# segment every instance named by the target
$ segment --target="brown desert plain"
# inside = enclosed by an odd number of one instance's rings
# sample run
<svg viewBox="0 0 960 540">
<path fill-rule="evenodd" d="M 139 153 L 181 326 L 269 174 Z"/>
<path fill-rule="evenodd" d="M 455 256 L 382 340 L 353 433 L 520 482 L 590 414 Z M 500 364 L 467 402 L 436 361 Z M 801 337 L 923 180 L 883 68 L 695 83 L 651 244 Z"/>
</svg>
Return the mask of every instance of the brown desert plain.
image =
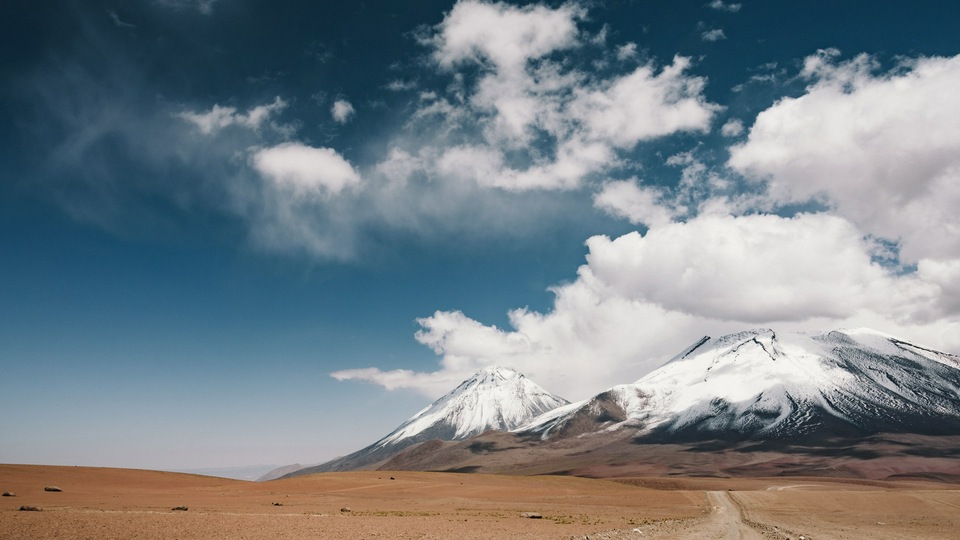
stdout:
<svg viewBox="0 0 960 540">
<path fill-rule="evenodd" d="M 802 477 L 780 478 L 639 478 L 596 479 L 565 476 L 522 476 L 395 471 L 328 473 L 259 483 L 145 470 L 0 464 L 0 490 L 16 496 L 0 498 L 0 534 L 1 538 L 184 539 L 367 538 L 451 539 L 512 538 L 549 539 L 733 538 L 849 539 L 957 538 L 960 533 L 960 485 L 916 480 L 888 481 Z M 20 506 L 35 506 L 42 511 L 20 511 Z M 43 488 L 56 485 L 63 491 L 50 493 Z M 522 517 L 529 511 L 541 518 Z"/>
</svg>

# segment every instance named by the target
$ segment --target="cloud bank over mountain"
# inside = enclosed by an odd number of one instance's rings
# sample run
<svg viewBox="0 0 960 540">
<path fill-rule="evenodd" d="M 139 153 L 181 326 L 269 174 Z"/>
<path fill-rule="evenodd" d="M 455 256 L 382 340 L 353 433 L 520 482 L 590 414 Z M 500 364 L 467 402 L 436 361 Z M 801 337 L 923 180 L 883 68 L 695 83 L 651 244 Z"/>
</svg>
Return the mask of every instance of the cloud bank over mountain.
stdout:
<svg viewBox="0 0 960 540">
<path fill-rule="evenodd" d="M 431 394 L 473 370 L 492 364 L 511 365 L 576 400 L 580 385 L 591 388 L 647 373 L 700 334 L 738 330 L 745 325 L 772 324 L 795 329 L 868 325 L 907 335 L 947 350 L 960 348 L 957 289 L 960 272 L 960 238 L 956 210 L 960 205 L 960 100 L 952 90 L 960 81 L 959 58 L 911 58 L 885 70 L 866 53 L 844 61 L 833 48 L 808 56 L 794 77 L 808 83 L 801 96 L 781 98 L 759 113 L 750 127 L 735 119 L 723 125 L 724 136 L 746 138 L 729 146 L 729 162 L 706 166 L 693 153 L 673 155 L 667 162 L 684 168 L 682 182 L 671 188 L 635 178 L 593 184 L 595 207 L 647 229 L 614 238 L 596 236 L 585 241 L 589 251 L 575 281 L 554 286 L 554 308 L 542 313 L 523 308 L 509 312 L 510 329 L 486 325 L 459 311 L 441 311 L 421 319 L 417 339 L 441 356 L 440 370 L 431 374 L 371 369 L 337 371 L 336 378 L 366 380 L 392 388 L 415 388 Z M 580 45 L 572 28 L 583 13 L 566 7 L 556 11 L 540 6 L 520 11 L 505 6 L 462 2 L 450 13 L 431 42 L 437 47 L 436 57 L 447 70 L 458 62 L 489 62 L 466 106 L 444 105 L 458 119 L 482 111 L 483 146 L 457 146 L 440 157 L 481 186 L 511 190 L 576 188 L 592 173 L 609 173 L 618 167 L 618 149 L 630 149 L 643 140 L 680 131 L 708 133 L 720 105 L 708 103 L 699 93 L 704 83 L 687 58 L 678 58 L 658 71 L 645 64 L 623 75 L 598 83 L 550 65 L 545 77 L 533 75 L 530 62 L 552 51 Z M 538 128 L 556 140 L 556 159 L 520 172 L 506 165 L 498 147 L 524 148 Z M 484 41 L 486 23 L 517 30 L 501 34 L 503 41 Z M 467 9 L 484 13 L 465 26 Z M 714 3 L 714 9 L 734 11 L 731 4 Z M 560 88 L 564 99 L 542 90 Z"/>
</svg>

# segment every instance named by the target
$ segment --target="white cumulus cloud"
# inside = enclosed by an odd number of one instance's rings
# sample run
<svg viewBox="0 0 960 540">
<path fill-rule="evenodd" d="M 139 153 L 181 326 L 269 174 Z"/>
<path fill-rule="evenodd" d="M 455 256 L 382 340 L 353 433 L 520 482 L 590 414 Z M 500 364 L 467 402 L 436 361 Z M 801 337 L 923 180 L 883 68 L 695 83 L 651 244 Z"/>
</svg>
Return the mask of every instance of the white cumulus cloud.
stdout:
<svg viewBox="0 0 960 540">
<path fill-rule="evenodd" d="M 279 186 L 289 189 L 298 195 L 335 195 L 346 189 L 360 184 L 361 178 L 351 164 L 332 148 L 316 148 L 298 143 L 284 143 L 276 146 L 258 150 L 251 156 L 251 164 L 262 176 Z"/>
<path fill-rule="evenodd" d="M 759 325 L 792 330 L 827 329 L 846 326 L 870 326 L 949 351 L 960 347 L 960 319 L 956 305 L 944 306 L 942 296 L 958 269 L 953 266 L 931 266 L 916 275 L 897 275 L 872 260 L 873 246 L 848 220 L 823 214 L 802 214 L 790 219 L 773 215 L 729 216 L 705 215 L 683 223 L 670 223 L 651 228 L 646 235 L 631 233 L 615 239 L 599 236 L 588 240 L 589 253 L 574 282 L 554 287 L 555 305 L 546 314 L 520 308 L 509 313 L 511 330 L 485 325 L 457 311 L 440 311 L 419 321 L 423 329 L 415 337 L 441 356 L 439 371 L 425 373 L 371 369 L 336 374 L 339 378 L 369 381 L 393 388 L 413 388 L 435 397 L 444 390 L 440 382 L 460 380 L 475 369 L 495 363 L 511 365 L 568 399 L 581 399 L 614 384 L 638 379 L 705 334 L 717 335 Z"/>
<path fill-rule="evenodd" d="M 622 166 L 618 153 L 633 149 L 639 143 L 681 132 L 706 132 L 719 106 L 707 102 L 702 93 L 706 80 L 690 74 L 691 60 L 680 56 L 662 68 L 651 60 L 625 73 L 596 74 L 590 69 L 581 69 L 571 55 L 564 52 L 585 46 L 578 25 L 586 12 L 572 2 L 554 9 L 540 4 L 523 7 L 476 1 L 460 1 L 423 42 L 433 48 L 433 60 L 442 73 L 453 73 L 453 82 L 446 95 L 427 94 L 413 119 L 422 123 L 442 121 L 435 144 L 440 148 L 420 154 L 438 156 L 444 161 L 431 169 L 442 179 L 450 171 L 454 180 L 471 177 L 478 185 L 512 191 L 578 189 L 594 175 Z M 481 166 L 471 172 L 450 168 L 450 162 L 464 158 L 467 147 L 474 158 L 483 157 Z M 617 56 L 624 60 L 636 56 L 636 44 L 629 43 L 617 49 Z M 447 135 L 452 132 L 475 134 L 449 146 Z"/>
<path fill-rule="evenodd" d="M 758 325 L 766 321 L 804 320 L 816 317 L 843 317 L 862 305 L 875 305 L 891 284 L 884 269 L 870 261 L 869 245 L 848 221 L 822 214 L 802 214 L 794 218 L 782 218 L 774 215 L 724 216 L 705 215 L 687 222 L 653 228 L 645 235 L 630 233 L 613 240 L 601 235 L 588 240 L 588 263 L 593 274 L 620 296 L 654 303 L 668 310 L 723 320 L 736 320 Z"/>
<path fill-rule="evenodd" d="M 641 141 L 682 131 L 708 132 L 710 120 L 719 107 L 706 101 L 702 95 L 704 79 L 684 74 L 690 65 L 690 59 L 682 57 L 675 57 L 672 64 L 665 67 L 658 73 L 650 66 L 642 66 L 629 74 L 609 81 L 601 88 L 581 91 L 579 96 L 569 106 L 573 117 L 584 126 L 584 133 L 588 139 L 599 141 L 621 148 L 631 148 Z"/>
<path fill-rule="evenodd" d="M 665 225 L 673 220 L 675 212 L 662 202 L 666 194 L 660 189 L 648 186 L 639 186 L 636 180 L 607 182 L 594 197 L 594 206 L 616 217 L 622 217 L 634 224 L 643 224 L 649 227 Z"/>
<path fill-rule="evenodd" d="M 542 57 L 556 50 L 572 47 L 578 44 L 576 21 L 585 14 L 573 4 L 567 4 L 555 10 L 543 5 L 532 5 L 520 8 L 501 3 L 492 3 L 470 0 L 457 2 L 438 28 L 438 32 L 431 40 L 435 48 L 434 57 L 441 66 L 448 69 L 459 63 L 467 61 L 480 62 L 489 61 L 501 70 L 522 71 L 529 60 Z"/>
<path fill-rule="evenodd" d="M 915 262 L 925 258 L 960 258 L 960 223 L 956 214 L 960 204 L 960 91 L 960 56 L 948 58 L 923 58 L 907 62 L 890 73 L 876 73 L 875 63 L 864 54 L 847 62 L 836 62 L 837 51 L 825 51 L 806 59 L 803 74 L 813 79 L 806 92 L 797 98 L 785 98 L 759 114 L 744 143 L 732 148 L 729 165 L 737 171 L 768 183 L 770 196 L 777 201 L 788 203 L 820 198 L 869 233 L 900 242 L 902 258 Z"/>
</svg>

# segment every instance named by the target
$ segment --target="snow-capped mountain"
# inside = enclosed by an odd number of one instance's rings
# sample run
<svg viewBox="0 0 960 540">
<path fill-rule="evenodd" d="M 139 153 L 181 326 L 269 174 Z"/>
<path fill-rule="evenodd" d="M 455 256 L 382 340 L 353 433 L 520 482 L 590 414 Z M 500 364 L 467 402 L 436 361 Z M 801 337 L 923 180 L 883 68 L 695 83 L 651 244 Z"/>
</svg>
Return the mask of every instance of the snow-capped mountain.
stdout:
<svg viewBox="0 0 960 540">
<path fill-rule="evenodd" d="M 495 365 L 481 370 L 449 393 L 422 410 L 374 445 L 385 446 L 407 440 L 421 441 L 434 439 L 449 440 L 462 440 L 489 430 L 508 431 L 516 428 L 546 412 L 567 404 L 566 400 L 550 393 L 518 372 Z"/>
<path fill-rule="evenodd" d="M 354 453 L 317 466 L 295 471 L 294 476 L 318 472 L 357 469 L 379 462 L 416 443 L 432 440 L 454 441 L 470 438 L 489 430 L 510 431 L 546 412 L 568 404 L 566 400 L 552 394 L 516 371 L 502 367 L 495 366 L 482 369 L 449 393 L 425 408 L 387 435 L 373 444 Z"/>
<path fill-rule="evenodd" d="M 628 429 L 642 440 L 749 439 L 801 439 L 817 435 L 858 435 L 882 432 L 905 432 L 923 434 L 960 434 L 960 357 L 931 350 L 871 330 L 859 329 L 816 334 L 776 333 L 771 330 L 753 330 L 712 339 L 707 336 L 652 373 L 631 384 L 617 386 L 586 401 L 557 408 L 515 431 L 546 440 Z"/>
</svg>

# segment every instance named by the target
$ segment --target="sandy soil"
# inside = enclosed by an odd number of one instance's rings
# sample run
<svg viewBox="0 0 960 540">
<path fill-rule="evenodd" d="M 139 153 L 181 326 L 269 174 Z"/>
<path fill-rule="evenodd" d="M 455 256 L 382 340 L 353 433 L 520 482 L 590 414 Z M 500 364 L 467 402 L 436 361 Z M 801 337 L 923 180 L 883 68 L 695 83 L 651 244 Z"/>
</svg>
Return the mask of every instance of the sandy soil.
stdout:
<svg viewBox="0 0 960 540">
<path fill-rule="evenodd" d="M 0 465 L 0 491 L 16 492 L 16 497 L 0 497 L 0 538 L 192 539 L 357 538 L 478 539 L 482 538 L 583 539 L 696 538 L 955 538 L 960 525 L 960 486 L 940 483 L 859 481 L 811 478 L 770 479 L 656 478 L 605 480 L 552 476 L 526 477 L 471 474 L 404 472 L 333 473 L 261 483 L 149 471 L 71 467 Z M 39 506 L 40 512 L 18 511 L 21 505 Z M 537 512 L 543 519 L 521 518 L 523 512 Z M 44 492 L 44 486 L 60 486 L 61 492 Z M 188 511 L 173 511 L 174 506 L 186 506 Z"/>
</svg>

